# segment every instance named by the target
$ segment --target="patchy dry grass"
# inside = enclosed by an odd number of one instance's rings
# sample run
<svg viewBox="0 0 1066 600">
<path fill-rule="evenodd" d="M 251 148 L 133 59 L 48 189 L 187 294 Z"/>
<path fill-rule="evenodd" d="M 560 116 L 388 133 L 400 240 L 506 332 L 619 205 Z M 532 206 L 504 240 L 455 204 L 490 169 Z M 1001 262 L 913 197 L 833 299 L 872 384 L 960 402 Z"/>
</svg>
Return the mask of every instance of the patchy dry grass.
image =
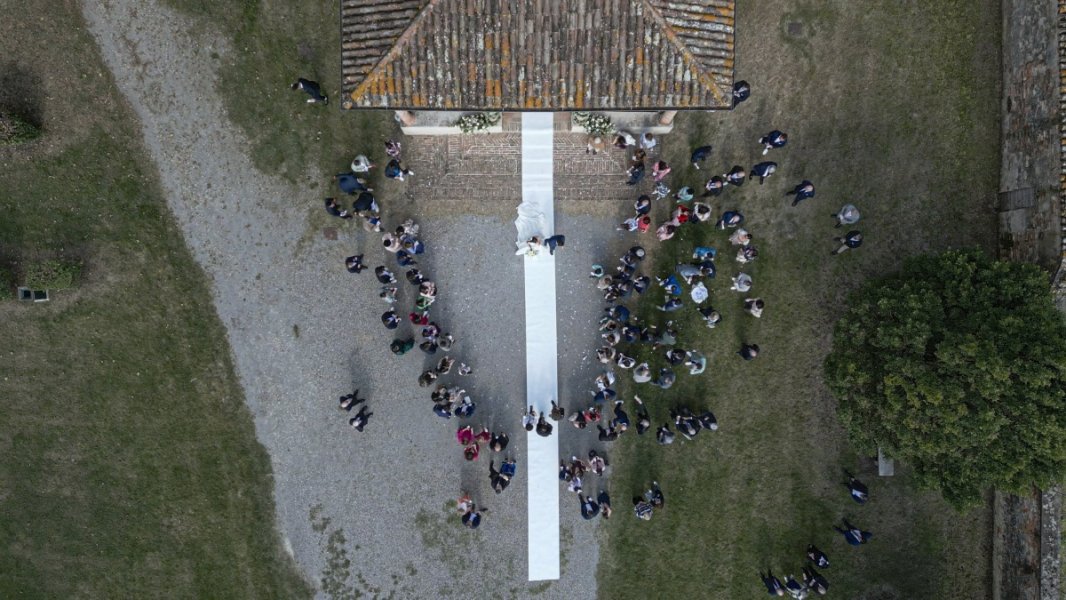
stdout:
<svg viewBox="0 0 1066 600">
<path fill-rule="evenodd" d="M 0 356 L 0 394 L 6 404 L 0 414 L 0 447 L 5 455 L 0 475 L 0 533 L 6 541 L 0 554 L 0 595 L 7 597 L 302 597 L 310 592 L 282 547 L 275 527 L 269 459 L 256 439 L 230 360 L 224 332 L 211 305 L 204 276 L 191 258 L 164 203 L 153 169 L 143 157 L 137 125 L 117 92 L 82 21 L 76 2 L 4 3 L 2 13 L 20 17 L 0 22 L 3 86 L 0 103 L 13 104 L 43 125 L 44 137 L 31 144 L 0 150 L 0 251 L 7 262 L 23 256 L 71 255 L 85 260 L 86 273 L 78 289 L 57 293 L 50 304 L 28 306 L 10 302 L 0 305 L 0 333 L 9 346 Z"/>
<path fill-rule="evenodd" d="M 251 155 L 257 167 L 267 172 L 279 173 L 292 181 L 305 181 L 313 188 L 322 182 L 308 179 L 309 168 L 317 167 L 326 175 L 345 170 L 356 152 L 372 151 L 371 158 L 378 162 L 384 157 L 383 142 L 388 137 L 399 133 L 390 111 L 345 111 L 340 108 L 340 43 L 339 8 L 336 2 L 294 2 L 287 0 L 220 2 L 212 0 L 163 0 L 168 4 L 198 19 L 201 25 L 222 33 L 232 41 L 234 52 L 219 57 L 221 78 L 219 89 L 231 120 L 242 128 L 252 141 Z M 330 99 L 329 105 L 307 106 L 304 92 L 291 91 L 289 87 L 299 76 L 318 81 Z M 373 174 L 380 177 L 380 169 Z"/>
<path fill-rule="evenodd" d="M 767 157 L 780 163 L 779 172 L 761 187 L 755 180 L 712 201 L 717 210 L 740 208 L 762 255 L 746 269 L 756 279 L 752 293 L 768 303 L 762 320 L 742 313 L 742 295 L 728 291 L 729 277 L 740 270 L 723 231 L 691 226 L 656 253 L 659 274 L 686 260 L 695 244 L 709 244 L 723 251 L 710 302 L 725 316 L 720 327 L 708 331 L 690 306 L 673 315 L 681 328 L 680 345 L 702 349 L 711 362 L 700 378 L 682 373 L 673 389 L 639 388 L 656 421 L 665 423 L 670 406 L 711 407 L 722 425 L 718 432 L 660 449 L 652 436 L 626 436 L 617 445 L 611 486 L 621 508 L 653 478 L 663 484 L 668 508 L 647 524 L 622 513 L 607 527 L 607 549 L 599 571 L 603 598 L 643 597 L 655 589 L 657 597 L 746 598 L 764 594 L 756 572 L 770 566 L 779 574 L 800 573 L 806 543 L 813 542 L 829 553 L 834 565 L 824 572 L 836 594 L 851 598 L 978 598 L 990 595 L 991 518 L 987 508 L 958 515 L 934 494 L 915 490 L 905 465 L 898 465 L 896 478 L 879 479 L 872 461 L 854 454 L 835 418 L 835 403 L 822 383 L 821 366 L 845 294 L 867 277 L 898 268 L 904 255 L 974 245 L 995 250 L 994 202 L 999 164 L 999 8 L 994 2 L 906 5 L 898 3 L 788 2 L 766 0 L 738 3 L 737 78 L 751 81 L 754 96 L 731 114 L 682 114 L 663 151 L 674 168 L 673 183 L 700 186 L 712 174 L 763 160 L 755 139 L 775 127 L 790 132 L 790 146 Z M 860 206 L 866 244 L 856 252 L 830 258 L 836 234 L 830 214 L 849 201 Z M 850 548 L 830 528 L 843 515 L 877 535 L 867 547 Z M 842 482 L 841 468 L 857 472 L 871 487 L 872 502 L 861 507 L 850 501 Z M 793 209 L 782 194 L 805 177 L 816 182 L 818 196 Z M 688 167 L 688 150 L 704 143 L 714 144 L 714 152 L 703 172 Z M 734 354 L 743 340 L 760 344 L 764 354 L 748 364 Z M 662 296 L 646 297 L 639 313 L 658 323 L 667 316 L 651 308 Z M 656 368 L 666 363 L 660 354 L 651 360 Z"/>
</svg>

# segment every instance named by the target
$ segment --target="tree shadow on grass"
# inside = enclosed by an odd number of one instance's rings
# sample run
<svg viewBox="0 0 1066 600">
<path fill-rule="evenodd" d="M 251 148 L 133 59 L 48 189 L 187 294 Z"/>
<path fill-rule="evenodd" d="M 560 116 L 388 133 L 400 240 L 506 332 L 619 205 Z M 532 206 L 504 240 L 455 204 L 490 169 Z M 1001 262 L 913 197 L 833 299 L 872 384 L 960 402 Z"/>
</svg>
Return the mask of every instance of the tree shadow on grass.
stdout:
<svg viewBox="0 0 1066 600">
<path fill-rule="evenodd" d="M 0 68 L 0 113 L 7 112 L 15 115 L 35 126 L 40 127 L 42 123 L 42 101 L 41 94 L 42 84 L 40 76 L 13 61 L 9 61 Z"/>
</svg>

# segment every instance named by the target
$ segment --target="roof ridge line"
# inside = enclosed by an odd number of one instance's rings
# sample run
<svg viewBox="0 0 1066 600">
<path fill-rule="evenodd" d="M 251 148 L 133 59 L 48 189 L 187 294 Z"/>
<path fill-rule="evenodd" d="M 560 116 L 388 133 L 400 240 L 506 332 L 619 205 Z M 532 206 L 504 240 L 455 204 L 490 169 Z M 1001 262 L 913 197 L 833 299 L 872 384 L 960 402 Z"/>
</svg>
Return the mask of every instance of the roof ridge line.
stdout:
<svg viewBox="0 0 1066 600">
<path fill-rule="evenodd" d="M 679 38 L 677 34 L 656 7 L 648 0 L 641 0 L 645 9 L 660 28 L 668 40 L 682 56 L 695 70 L 699 79 L 704 86 L 709 89 L 717 101 L 721 104 L 726 103 L 723 95 L 717 84 L 706 71 L 695 56 Z"/>
<path fill-rule="evenodd" d="M 357 96 L 363 96 L 374 80 L 381 75 L 378 71 L 394 59 L 399 54 L 402 47 L 406 45 L 414 35 L 421 23 L 441 0 L 428 0 L 428 2 L 410 22 L 401 35 L 397 37 L 389 50 L 378 60 L 359 84 L 349 95 L 350 100 L 357 100 Z"/>
</svg>

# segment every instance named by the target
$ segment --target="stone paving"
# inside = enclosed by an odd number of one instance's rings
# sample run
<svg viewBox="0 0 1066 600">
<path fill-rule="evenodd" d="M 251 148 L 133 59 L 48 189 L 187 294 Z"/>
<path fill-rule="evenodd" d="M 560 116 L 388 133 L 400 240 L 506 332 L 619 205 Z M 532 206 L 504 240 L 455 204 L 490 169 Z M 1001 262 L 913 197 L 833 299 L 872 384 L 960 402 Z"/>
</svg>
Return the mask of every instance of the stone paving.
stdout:
<svg viewBox="0 0 1066 600">
<path fill-rule="evenodd" d="M 521 201 L 520 178 L 520 135 L 517 131 L 492 134 L 410 137 L 405 138 L 405 155 L 416 175 L 407 183 L 405 194 L 409 200 L 416 198 L 432 198 L 441 208 L 453 214 L 458 205 L 466 204 L 470 214 L 486 214 L 503 205 L 511 212 Z M 586 154 L 586 135 L 559 131 L 555 135 L 555 192 L 558 205 L 581 214 L 599 214 L 614 206 L 631 204 L 637 195 L 652 188 L 649 176 L 636 187 L 625 185 L 625 173 L 632 150 L 625 152 L 613 148 L 598 154 Z M 433 211 L 433 207 L 422 201 L 421 208 Z"/>
</svg>

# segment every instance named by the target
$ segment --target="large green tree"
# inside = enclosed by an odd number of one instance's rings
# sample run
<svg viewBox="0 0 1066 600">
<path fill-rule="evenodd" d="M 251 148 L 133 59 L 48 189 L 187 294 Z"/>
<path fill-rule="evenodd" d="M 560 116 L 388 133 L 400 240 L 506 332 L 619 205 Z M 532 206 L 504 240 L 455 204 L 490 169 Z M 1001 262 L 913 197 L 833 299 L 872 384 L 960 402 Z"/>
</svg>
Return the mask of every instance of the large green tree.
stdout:
<svg viewBox="0 0 1066 600">
<path fill-rule="evenodd" d="M 832 350 L 825 362 L 826 381 L 839 402 L 838 413 L 853 442 L 861 449 L 872 453 L 879 445 L 886 453 L 911 465 L 923 487 L 938 489 L 952 505 L 962 509 L 980 501 L 981 493 L 990 487 L 1019 493 L 1060 480 L 1066 469 L 1066 322 L 1054 306 L 1047 275 L 1034 265 L 995 261 L 978 251 L 952 251 L 908 260 L 901 272 L 869 282 L 849 298 L 847 312 L 835 327 Z"/>
</svg>

